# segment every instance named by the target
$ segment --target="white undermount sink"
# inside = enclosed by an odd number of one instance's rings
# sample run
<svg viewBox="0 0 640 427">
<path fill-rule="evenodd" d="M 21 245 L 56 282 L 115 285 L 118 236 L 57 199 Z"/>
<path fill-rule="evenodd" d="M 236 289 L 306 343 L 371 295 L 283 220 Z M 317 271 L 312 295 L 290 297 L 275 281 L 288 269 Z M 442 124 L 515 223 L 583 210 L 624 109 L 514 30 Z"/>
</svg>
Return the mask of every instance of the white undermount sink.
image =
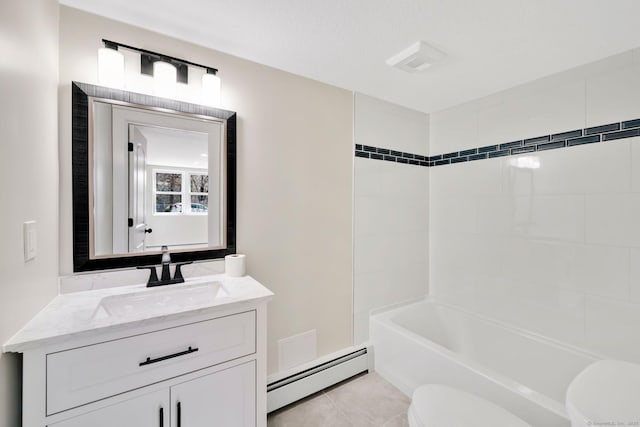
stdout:
<svg viewBox="0 0 640 427">
<path fill-rule="evenodd" d="M 179 285 L 169 285 L 163 288 L 149 288 L 129 293 L 103 297 L 93 314 L 92 319 L 103 319 L 109 317 L 123 317 L 152 316 L 193 309 L 204 306 L 210 305 L 216 300 L 229 295 L 220 282 L 208 282 L 210 283 Z"/>
</svg>

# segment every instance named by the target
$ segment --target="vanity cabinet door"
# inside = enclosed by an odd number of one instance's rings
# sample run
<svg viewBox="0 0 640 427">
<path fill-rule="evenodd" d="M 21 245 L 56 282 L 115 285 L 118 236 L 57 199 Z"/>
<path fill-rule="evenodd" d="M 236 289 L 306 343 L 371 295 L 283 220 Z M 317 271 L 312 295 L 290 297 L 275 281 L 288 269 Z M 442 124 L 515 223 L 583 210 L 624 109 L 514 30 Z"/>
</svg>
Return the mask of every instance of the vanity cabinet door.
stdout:
<svg viewBox="0 0 640 427">
<path fill-rule="evenodd" d="M 208 375 L 171 387 L 172 421 L 172 427 L 256 427 L 256 377 L 255 360 L 247 363 Z"/>
<path fill-rule="evenodd" d="M 48 425 L 52 427 L 160 427 L 169 426 L 169 394 L 167 389 L 134 398 L 118 403 L 60 422 Z"/>
</svg>

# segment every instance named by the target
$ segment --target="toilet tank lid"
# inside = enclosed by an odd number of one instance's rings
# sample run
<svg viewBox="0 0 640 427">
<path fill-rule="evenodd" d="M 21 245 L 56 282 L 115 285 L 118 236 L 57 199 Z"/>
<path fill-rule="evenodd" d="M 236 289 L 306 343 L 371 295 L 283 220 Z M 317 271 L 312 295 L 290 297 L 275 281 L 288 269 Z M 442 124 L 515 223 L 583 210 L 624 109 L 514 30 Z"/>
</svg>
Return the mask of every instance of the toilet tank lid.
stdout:
<svg viewBox="0 0 640 427">
<path fill-rule="evenodd" d="M 605 425 L 638 425 L 633 423 L 640 423 L 640 365 L 628 362 L 615 360 L 604 360 L 593 363 L 586 368 L 571 382 L 566 395 L 566 404 L 569 415 L 574 422 L 591 423 L 614 423 Z"/>
</svg>

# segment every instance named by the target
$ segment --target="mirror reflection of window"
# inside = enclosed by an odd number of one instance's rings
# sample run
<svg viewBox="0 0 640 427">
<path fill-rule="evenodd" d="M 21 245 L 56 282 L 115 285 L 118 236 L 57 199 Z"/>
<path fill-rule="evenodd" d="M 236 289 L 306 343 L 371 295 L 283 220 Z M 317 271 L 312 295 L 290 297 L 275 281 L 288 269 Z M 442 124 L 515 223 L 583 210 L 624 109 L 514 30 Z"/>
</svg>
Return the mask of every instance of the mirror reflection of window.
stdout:
<svg viewBox="0 0 640 427">
<path fill-rule="evenodd" d="M 190 181 L 191 207 L 192 212 L 203 213 L 208 213 L 208 189 L 209 179 L 208 175 L 202 174 L 190 174 Z"/>
<path fill-rule="evenodd" d="M 208 184 L 209 178 L 205 171 L 199 173 L 195 173 L 181 170 L 170 171 L 160 171 L 154 170 L 155 192 L 154 196 L 155 204 L 155 213 L 184 214 L 208 214 Z M 183 200 L 190 200 L 190 204 L 183 203 Z"/>
<path fill-rule="evenodd" d="M 182 173 L 173 173 L 155 172 L 155 178 L 156 186 L 155 199 L 156 213 L 161 212 L 176 212 L 178 206 L 181 206 L 182 202 Z"/>
</svg>

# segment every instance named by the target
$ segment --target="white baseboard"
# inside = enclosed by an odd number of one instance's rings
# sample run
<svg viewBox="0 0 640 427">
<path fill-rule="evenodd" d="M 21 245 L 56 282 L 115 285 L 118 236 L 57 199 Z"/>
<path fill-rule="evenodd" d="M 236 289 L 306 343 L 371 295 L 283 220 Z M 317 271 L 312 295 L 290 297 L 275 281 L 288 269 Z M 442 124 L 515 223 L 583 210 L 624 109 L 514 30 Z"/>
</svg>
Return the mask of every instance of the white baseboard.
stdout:
<svg viewBox="0 0 640 427">
<path fill-rule="evenodd" d="M 360 348 L 345 355 L 310 366 L 306 366 L 298 372 L 269 383 L 267 387 L 267 411 L 271 412 L 283 407 L 358 374 L 369 370 L 371 363 L 369 359 L 370 354 L 367 348 Z"/>
</svg>

